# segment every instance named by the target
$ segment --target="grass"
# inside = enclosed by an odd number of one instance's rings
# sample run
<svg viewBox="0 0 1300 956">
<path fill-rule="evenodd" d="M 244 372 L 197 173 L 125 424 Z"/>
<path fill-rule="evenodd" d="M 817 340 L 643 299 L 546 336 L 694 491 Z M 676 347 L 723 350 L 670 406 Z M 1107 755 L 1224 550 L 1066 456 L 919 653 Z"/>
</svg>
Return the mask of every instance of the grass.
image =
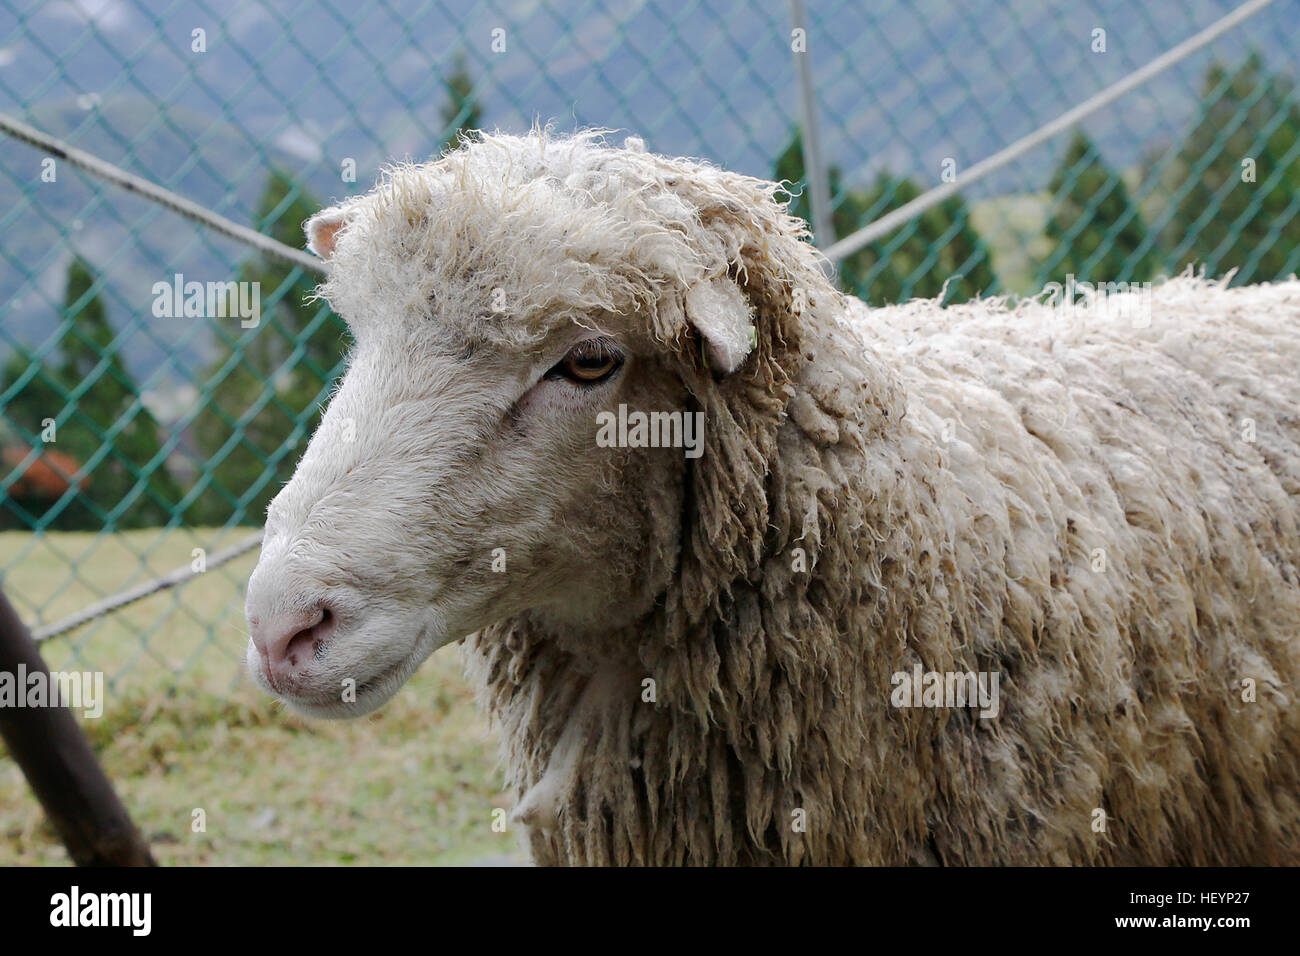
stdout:
<svg viewBox="0 0 1300 956">
<path fill-rule="evenodd" d="M 434 655 L 394 700 L 375 715 L 349 722 L 307 722 L 260 693 L 243 674 L 243 584 L 256 559 L 256 552 L 41 646 L 52 670 L 104 670 L 107 685 L 103 717 L 81 723 L 133 818 L 163 865 L 461 864 L 485 860 L 524 860 L 514 834 L 493 832 L 493 809 L 510 807 L 496 762 L 496 744 L 461 675 L 458 649 L 446 648 Z M 28 622 L 50 623 L 120 589 L 191 562 L 193 547 L 215 552 L 235 541 L 239 533 L 143 530 L 108 536 L 91 533 L 0 533 L 0 558 L 5 592 Z M 68 857 L 10 755 L 0 746 L 0 865 L 67 865 Z M 198 831 L 196 810 L 201 810 L 204 828 Z"/>
</svg>

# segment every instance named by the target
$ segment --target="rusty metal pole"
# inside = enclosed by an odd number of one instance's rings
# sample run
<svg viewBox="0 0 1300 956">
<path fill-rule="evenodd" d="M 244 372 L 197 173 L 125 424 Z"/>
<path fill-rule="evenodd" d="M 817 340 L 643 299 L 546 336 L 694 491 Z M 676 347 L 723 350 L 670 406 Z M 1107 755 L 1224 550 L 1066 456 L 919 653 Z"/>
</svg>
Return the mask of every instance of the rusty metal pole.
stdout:
<svg viewBox="0 0 1300 956">
<path fill-rule="evenodd" d="M 65 706 L 13 707 L 0 705 L 0 736 L 18 764 L 77 866 L 156 866 L 149 847 L 129 817 L 70 709 Z M 49 672 L 28 630 L 5 595 L 0 590 L 0 672 L 14 675 L 44 672 L 48 682 Z"/>
</svg>

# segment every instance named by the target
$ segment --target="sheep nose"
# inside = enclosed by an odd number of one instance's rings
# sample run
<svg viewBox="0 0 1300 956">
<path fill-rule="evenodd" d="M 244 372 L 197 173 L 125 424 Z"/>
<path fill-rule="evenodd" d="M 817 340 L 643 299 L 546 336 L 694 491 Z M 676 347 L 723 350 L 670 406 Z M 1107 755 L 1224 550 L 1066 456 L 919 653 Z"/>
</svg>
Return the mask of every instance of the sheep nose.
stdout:
<svg viewBox="0 0 1300 956">
<path fill-rule="evenodd" d="M 329 607 L 321 604 L 307 609 L 276 613 L 265 618 L 250 621 L 250 637 L 262 658 L 268 679 L 293 677 L 311 661 L 334 625 L 335 617 Z"/>
</svg>

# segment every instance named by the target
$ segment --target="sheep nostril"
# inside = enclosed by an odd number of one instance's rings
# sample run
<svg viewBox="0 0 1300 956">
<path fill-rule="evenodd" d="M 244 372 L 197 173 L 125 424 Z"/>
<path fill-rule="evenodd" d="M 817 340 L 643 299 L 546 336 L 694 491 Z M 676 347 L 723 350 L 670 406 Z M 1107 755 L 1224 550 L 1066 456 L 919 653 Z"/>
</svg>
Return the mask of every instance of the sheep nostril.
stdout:
<svg viewBox="0 0 1300 956">
<path fill-rule="evenodd" d="M 326 638 L 333 626 L 334 617 L 329 608 L 323 608 L 320 620 L 294 634 L 285 648 L 284 656 L 290 667 L 298 667 L 309 659 L 323 660 Z"/>
<path fill-rule="evenodd" d="M 314 659 L 318 661 L 323 660 L 330 636 L 335 627 L 336 619 L 330 608 L 326 607 L 323 611 L 323 617 L 312 629 L 312 654 Z"/>
</svg>

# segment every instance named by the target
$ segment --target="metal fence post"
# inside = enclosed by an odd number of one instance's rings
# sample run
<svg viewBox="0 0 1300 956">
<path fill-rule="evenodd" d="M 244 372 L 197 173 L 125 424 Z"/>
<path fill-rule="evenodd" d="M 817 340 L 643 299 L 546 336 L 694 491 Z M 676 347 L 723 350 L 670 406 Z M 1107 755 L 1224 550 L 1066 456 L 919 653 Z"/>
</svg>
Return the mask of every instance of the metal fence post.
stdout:
<svg viewBox="0 0 1300 956">
<path fill-rule="evenodd" d="M 809 190 L 814 238 L 819 248 L 825 248 L 835 241 L 829 191 L 823 159 L 816 113 L 816 101 L 808 58 L 807 46 L 803 51 L 793 51 L 796 75 L 799 88 L 802 133 L 801 140 L 806 182 Z M 803 0 L 790 0 L 793 29 L 802 30 L 805 41 L 807 37 L 807 21 Z"/>
<path fill-rule="evenodd" d="M 21 768 L 76 865 L 147 866 L 156 865 L 146 842 L 134 825 L 71 712 L 66 706 L 0 707 L 0 735 Z M 43 672 L 49 688 L 49 672 L 27 629 L 5 595 L 0 590 L 0 673 L 32 675 Z M 25 686 L 16 688 L 21 695 Z"/>
</svg>

